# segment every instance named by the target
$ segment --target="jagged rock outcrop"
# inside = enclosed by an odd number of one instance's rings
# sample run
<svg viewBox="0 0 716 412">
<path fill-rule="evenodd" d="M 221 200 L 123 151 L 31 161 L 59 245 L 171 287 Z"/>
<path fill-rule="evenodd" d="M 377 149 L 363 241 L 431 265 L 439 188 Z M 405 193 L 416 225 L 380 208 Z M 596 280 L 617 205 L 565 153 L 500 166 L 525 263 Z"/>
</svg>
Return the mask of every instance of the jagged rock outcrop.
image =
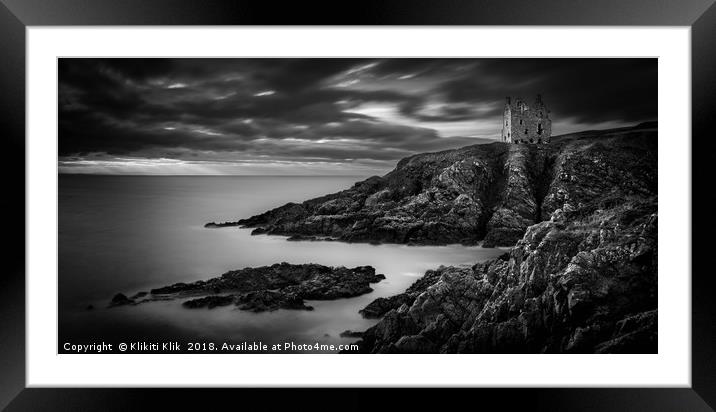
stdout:
<svg viewBox="0 0 716 412">
<path fill-rule="evenodd" d="M 576 353 L 657 352 L 657 135 L 655 123 L 639 127 L 587 132 L 553 138 L 549 145 L 511 145 L 500 143 L 472 146 L 450 151 L 417 155 L 401 160 L 392 172 L 360 182 L 348 190 L 299 203 L 291 203 L 247 219 L 222 224 L 256 228 L 253 233 L 282 234 L 298 240 L 327 238 L 351 242 L 384 242 L 418 244 L 444 244 L 455 243 L 514 246 L 508 255 L 469 267 L 442 267 L 428 273 L 401 295 L 377 299 L 361 311 L 364 317 L 383 318 L 363 334 L 359 344 L 362 352 L 401 353 L 422 353 L 571 352 Z"/>
<path fill-rule="evenodd" d="M 411 305 L 417 296 L 426 291 L 428 287 L 438 281 L 441 275 L 443 267 L 439 269 L 426 271 L 425 275 L 412 284 L 404 293 L 385 298 L 381 297 L 376 299 L 359 312 L 364 318 L 379 318 L 392 309 L 396 309 L 403 305 Z"/>
<path fill-rule="evenodd" d="M 128 305 L 133 304 L 135 303 L 134 299 L 129 298 L 125 295 L 122 293 L 117 293 L 112 299 L 109 304 L 109 307 L 118 306 Z"/>
<path fill-rule="evenodd" d="M 476 145 L 454 150 L 416 155 L 401 160 L 393 171 L 382 177 L 372 177 L 356 184 L 347 190 L 298 203 L 290 203 L 256 216 L 234 222 L 208 223 L 207 227 L 241 226 L 255 228 L 252 234 L 272 234 L 289 236 L 293 240 L 320 240 L 331 239 L 352 242 L 427 244 L 475 244 L 483 240 L 485 246 L 511 246 L 523 236 L 528 226 L 549 218 L 551 213 L 567 204 L 573 208 L 599 195 L 603 186 L 610 184 L 636 192 L 644 192 L 643 170 L 622 161 L 647 162 L 629 149 L 631 142 L 649 134 L 648 128 L 586 133 L 553 139 L 550 145 L 514 145 L 503 143 Z M 596 138 L 610 140 L 603 149 L 590 149 Z M 614 148 L 617 152 L 607 153 Z"/>
<path fill-rule="evenodd" d="M 256 228 L 252 234 L 279 234 L 301 239 L 308 237 L 327 237 L 350 242 L 433 244 L 463 243 L 474 244 L 484 238 L 488 229 L 501 233 L 495 237 L 504 243 L 515 243 L 509 236 L 513 232 L 518 234 L 535 220 L 535 201 L 531 191 L 514 189 L 505 197 L 504 185 L 525 183 L 509 176 L 513 173 L 527 173 L 522 167 L 534 158 L 549 156 L 550 148 L 521 147 L 495 143 L 436 153 L 417 155 L 401 160 L 393 171 L 383 177 L 373 177 L 357 183 L 350 189 L 297 204 L 290 203 L 260 215 L 237 221 L 237 225 Z M 501 207 L 508 211 L 501 219 L 490 221 L 495 211 Z M 517 164 L 518 160 L 510 161 L 512 157 L 529 159 Z M 508 208 L 513 203 L 520 207 L 513 209 Z M 531 197 L 520 202 L 519 196 Z M 522 203 L 532 204 L 531 209 Z"/>
<path fill-rule="evenodd" d="M 358 332 L 349 330 L 345 330 L 339 334 L 340 337 L 353 338 L 358 338 L 362 336 L 363 334 L 363 332 Z"/>
<path fill-rule="evenodd" d="M 502 353 L 564 352 L 585 353 L 654 353 L 657 349 L 657 148 L 656 130 L 623 130 L 585 133 L 562 139 L 549 174 L 541 176 L 531 186 L 539 201 L 509 213 L 537 212 L 544 221 L 530 226 L 508 255 L 469 267 L 443 267 L 431 272 L 401 295 L 377 300 L 366 307 L 362 313 L 378 316 L 384 313 L 383 319 L 364 333 L 359 344 L 362 352 L 383 353 Z M 515 184 L 502 199 L 525 198 L 523 184 Z M 535 179 L 522 174 L 510 171 L 515 181 Z M 518 164 L 521 160 L 512 156 L 507 163 Z"/>
<path fill-rule="evenodd" d="M 370 266 L 361 266 L 353 268 L 331 267 L 315 264 L 289 264 L 285 262 L 268 266 L 241 269 L 227 272 L 219 277 L 188 283 L 179 283 L 151 290 L 151 297 L 137 301 L 127 298 L 122 294 L 118 294 L 113 298 L 111 305 L 137 304 L 146 301 L 193 297 L 198 297 L 183 302 L 185 308 L 210 308 L 235 304 L 239 309 L 257 312 L 270 311 L 281 309 L 314 310 L 311 306 L 305 305 L 304 300 L 330 300 L 352 297 L 372 292 L 371 284 L 386 278 L 383 274 L 375 274 L 375 269 Z"/>
</svg>

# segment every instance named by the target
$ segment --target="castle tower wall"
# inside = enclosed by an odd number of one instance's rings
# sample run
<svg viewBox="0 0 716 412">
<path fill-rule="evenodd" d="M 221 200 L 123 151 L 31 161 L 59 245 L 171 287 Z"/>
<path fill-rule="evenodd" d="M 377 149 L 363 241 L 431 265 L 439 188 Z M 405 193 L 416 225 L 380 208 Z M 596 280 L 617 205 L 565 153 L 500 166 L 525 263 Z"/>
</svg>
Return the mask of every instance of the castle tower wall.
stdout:
<svg viewBox="0 0 716 412">
<path fill-rule="evenodd" d="M 508 97 L 505 107 L 503 119 L 502 141 L 507 143 L 528 144 L 540 144 L 549 143 L 551 139 L 551 120 L 549 116 L 549 111 L 543 102 L 539 94 L 534 103 L 528 104 L 521 98 L 512 99 Z"/>
<path fill-rule="evenodd" d="M 511 134 L 512 130 L 512 119 L 511 108 L 509 103 L 510 99 L 508 98 L 508 102 L 505 106 L 503 117 L 502 134 L 502 141 L 508 143 L 512 143 L 512 138 Z"/>
</svg>

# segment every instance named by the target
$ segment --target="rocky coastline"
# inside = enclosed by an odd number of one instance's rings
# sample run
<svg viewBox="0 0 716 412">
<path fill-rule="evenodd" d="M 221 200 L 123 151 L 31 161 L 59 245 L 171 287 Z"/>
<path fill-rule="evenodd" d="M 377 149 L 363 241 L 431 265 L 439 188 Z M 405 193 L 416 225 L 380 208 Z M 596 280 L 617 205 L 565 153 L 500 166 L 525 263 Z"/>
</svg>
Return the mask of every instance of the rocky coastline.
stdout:
<svg viewBox="0 0 716 412">
<path fill-rule="evenodd" d="M 329 241 L 438 245 L 458 243 L 488 247 L 511 246 L 511 250 L 498 258 L 468 267 L 441 267 L 428 271 L 402 294 L 376 299 L 360 311 L 361 316 L 380 321 L 365 331 L 346 331 L 340 336 L 357 338 L 361 353 L 655 353 L 657 349 L 657 136 L 656 123 L 629 128 L 585 132 L 554 137 L 549 145 L 486 144 L 404 158 L 391 173 L 359 182 L 349 189 L 299 203 L 289 203 L 255 216 L 233 222 L 207 223 L 210 228 L 238 226 L 253 229 L 252 234 L 284 235 L 291 241 Z M 367 266 L 350 269 L 284 264 L 233 271 L 213 279 L 186 284 L 182 283 L 152 290 L 149 296 L 136 299 L 117 295 L 112 305 L 134 304 L 149 299 L 197 296 L 182 304 L 188 308 L 236 305 L 239 309 L 259 312 L 280 309 L 310 310 L 303 300 L 344 298 L 371 292 L 370 284 L 385 278 Z"/>
<path fill-rule="evenodd" d="M 375 268 L 368 266 L 359 266 L 354 268 L 332 267 L 315 264 L 290 264 L 286 262 L 274 265 L 229 271 L 218 277 L 189 283 L 179 283 L 154 289 L 148 294 L 142 292 L 130 298 L 120 293 L 113 298 L 109 306 L 132 305 L 157 300 L 169 300 L 192 297 L 181 304 L 187 309 L 205 308 L 211 309 L 220 306 L 235 305 L 238 309 L 255 312 L 275 311 L 279 309 L 314 310 L 311 306 L 305 304 L 304 300 L 332 300 L 357 296 L 372 292 L 371 284 L 386 279 L 384 275 L 375 273 Z"/>
<path fill-rule="evenodd" d="M 442 267 L 429 271 L 402 294 L 375 300 L 359 312 L 365 317 L 381 320 L 360 335 L 360 352 L 367 353 L 655 353 L 657 349 L 657 125 L 645 124 L 638 127 L 586 132 L 555 137 L 549 145 L 513 145 L 495 143 L 436 153 L 421 154 L 401 160 L 391 173 L 359 182 L 350 189 L 300 203 L 291 203 L 234 224 L 255 229 L 251 234 L 278 234 L 301 240 L 329 239 L 350 242 L 422 244 L 480 244 L 484 246 L 513 246 L 510 252 L 496 259 L 466 267 Z"/>
<path fill-rule="evenodd" d="M 544 220 L 527 228 L 525 233 L 508 254 L 467 268 L 444 267 L 428 272 L 403 294 L 375 300 L 360 312 L 366 317 L 380 317 L 381 321 L 364 332 L 358 344 L 362 353 L 657 353 L 657 206 L 656 165 L 657 142 L 655 130 L 623 130 L 615 133 L 586 134 L 564 141 L 553 167 L 552 177 L 540 206 Z"/>
<path fill-rule="evenodd" d="M 429 272 L 403 294 L 374 301 L 361 311 L 364 316 L 381 317 L 381 322 L 364 332 L 359 345 L 364 353 L 657 353 L 657 314 L 656 243 L 657 221 L 655 202 L 637 202 L 618 209 L 604 210 L 566 223 L 566 219 L 545 222 L 532 226 L 511 252 L 491 261 L 477 264 L 470 268 L 444 267 Z"/>
<path fill-rule="evenodd" d="M 375 176 L 357 183 L 349 189 L 298 203 L 289 203 L 261 214 L 231 222 L 207 223 L 207 227 L 238 227 L 253 228 L 252 235 L 268 234 L 288 236 L 290 240 L 334 240 L 350 242 L 412 244 L 416 245 L 481 244 L 486 247 L 513 246 L 525 234 L 527 227 L 550 218 L 553 212 L 565 205 L 573 207 L 595 198 L 602 185 L 585 167 L 594 162 L 616 160 L 633 154 L 611 156 L 610 150 L 630 149 L 634 143 L 641 144 L 640 137 L 655 135 L 655 124 L 646 124 L 638 127 L 581 133 L 554 138 L 549 145 L 520 145 L 500 143 L 476 145 L 448 151 L 415 155 L 401 160 L 394 170 L 382 177 Z M 618 170 L 603 177 L 617 186 L 643 192 L 644 179 L 631 179 L 637 170 L 630 171 L 628 176 L 617 175 L 624 165 L 619 165 Z M 565 182 L 559 174 L 585 170 L 584 181 Z M 597 150 L 587 149 L 592 144 L 604 146 Z M 570 191 L 565 190 L 568 184 L 579 187 Z M 642 165 L 645 160 L 635 159 Z M 573 173 L 571 179 L 579 178 Z"/>
</svg>

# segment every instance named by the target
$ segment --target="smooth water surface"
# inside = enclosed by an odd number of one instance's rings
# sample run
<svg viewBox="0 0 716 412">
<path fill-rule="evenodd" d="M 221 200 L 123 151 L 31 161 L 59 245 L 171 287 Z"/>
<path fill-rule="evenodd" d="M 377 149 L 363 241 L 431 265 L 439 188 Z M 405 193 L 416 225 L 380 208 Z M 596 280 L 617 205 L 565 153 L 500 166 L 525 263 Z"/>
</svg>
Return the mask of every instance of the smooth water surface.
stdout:
<svg viewBox="0 0 716 412">
<path fill-rule="evenodd" d="M 97 340 L 166 339 L 227 342 L 258 341 L 273 343 L 292 341 L 303 343 L 348 343 L 356 339 L 338 337 L 341 331 L 363 331 L 377 322 L 361 318 L 358 312 L 375 298 L 401 293 L 427 270 L 443 265 L 469 265 L 500 255 L 504 250 L 455 245 L 434 247 L 395 245 L 350 244 L 339 242 L 290 242 L 279 236 L 250 236 L 250 229 L 229 228 L 207 229 L 202 226 L 209 221 L 231 221 L 251 216 L 292 201 L 297 202 L 348 188 L 364 177 L 124 176 L 98 176 L 60 175 L 59 180 L 59 266 L 60 342 L 93 342 Z M 315 263 L 334 266 L 372 265 L 387 278 L 373 286 L 374 292 L 354 298 L 331 301 L 308 301 L 315 311 L 282 310 L 256 314 L 229 307 L 190 310 L 181 307 L 181 300 L 147 303 L 134 306 L 107 308 L 107 303 L 117 291 L 128 295 L 165 285 L 211 278 L 233 269 L 279 263 Z"/>
</svg>

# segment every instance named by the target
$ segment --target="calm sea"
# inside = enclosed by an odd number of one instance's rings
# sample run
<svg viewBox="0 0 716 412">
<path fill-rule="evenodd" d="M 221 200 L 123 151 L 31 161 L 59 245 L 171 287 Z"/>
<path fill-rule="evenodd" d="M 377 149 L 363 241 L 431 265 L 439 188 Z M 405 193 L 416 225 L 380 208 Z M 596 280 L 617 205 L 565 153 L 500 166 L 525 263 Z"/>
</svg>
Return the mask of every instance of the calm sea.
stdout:
<svg viewBox="0 0 716 412">
<path fill-rule="evenodd" d="M 424 247 L 397 245 L 350 244 L 338 242 L 290 242 L 279 236 L 250 236 L 250 230 L 237 228 L 205 229 L 205 222 L 234 220 L 251 216 L 290 201 L 300 201 L 347 188 L 364 177 L 118 176 L 60 175 L 59 180 L 59 344 L 145 340 L 211 341 L 236 343 L 258 341 L 270 344 L 284 342 L 345 344 L 357 339 L 338 337 L 344 330 L 363 331 L 377 321 L 362 319 L 358 311 L 377 297 L 401 293 L 427 270 L 442 265 L 466 265 L 498 256 L 503 250 L 460 246 Z M 107 308 L 107 303 L 117 291 L 129 295 L 156 287 L 214 277 L 232 269 L 273 264 L 279 262 L 351 266 L 370 265 L 388 278 L 373 286 L 375 292 L 354 298 L 331 301 L 308 301 L 315 311 L 284 310 L 255 314 L 228 307 L 192 310 L 183 308 L 180 301 L 155 302 L 127 307 Z"/>
</svg>

